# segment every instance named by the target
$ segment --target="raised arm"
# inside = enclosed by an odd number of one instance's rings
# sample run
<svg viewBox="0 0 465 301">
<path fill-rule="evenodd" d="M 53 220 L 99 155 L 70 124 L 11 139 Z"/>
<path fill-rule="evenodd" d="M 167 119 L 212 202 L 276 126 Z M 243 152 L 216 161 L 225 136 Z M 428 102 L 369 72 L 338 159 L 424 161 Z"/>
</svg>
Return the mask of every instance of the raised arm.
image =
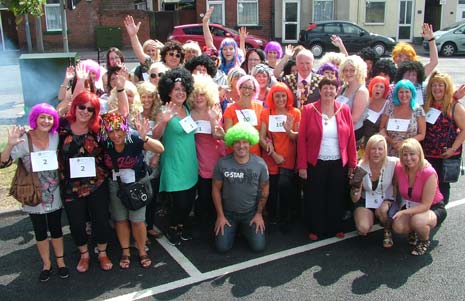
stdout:
<svg viewBox="0 0 465 301">
<path fill-rule="evenodd" d="M 245 42 L 247 38 L 248 34 L 246 27 L 241 27 L 239 30 L 240 37 L 240 41 L 239 46 L 242 51 L 245 57 L 246 51 L 246 42 Z"/>
<path fill-rule="evenodd" d="M 150 124 L 149 120 L 138 115 L 135 120 L 135 125 L 136 129 L 144 143 L 144 150 L 146 150 L 155 153 L 160 153 L 164 152 L 164 147 L 160 141 L 152 138 L 147 135 L 150 129 Z"/>
<path fill-rule="evenodd" d="M 433 33 L 432 25 L 430 24 L 424 23 L 422 27 L 422 32 L 421 34 L 424 39 L 424 40 L 428 41 L 430 58 L 430 61 L 424 66 L 425 70 L 425 76 L 428 77 L 433 71 L 438 64 L 438 50 L 435 41 Z"/>
<path fill-rule="evenodd" d="M 148 56 L 148 55 L 144 53 L 142 46 L 137 35 L 141 24 L 139 21 L 136 25 L 132 16 L 128 15 L 124 18 L 124 24 L 127 32 L 130 38 L 132 48 L 136 56 L 141 64 L 144 64 Z"/>
<path fill-rule="evenodd" d="M 116 87 L 118 103 L 118 112 L 124 116 L 127 117 L 129 113 L 129 105 L 127 95 L 125 91 L 125 84 L 127 79 L 128 81 L 128 75 L 129 77 L 128 71 L 126 67 L 124 67 L 116 74 L 117 78 Z"/>
<path fill-rule="evenodd" d="M 80 63 L 78 63 L 75 68 L 75 74 L 77 78 L 76 84 L 72 95 L 72 99 L 82 92 L 85 91 L 85 81 L 88 77 L 89 75 L 88 71 L 84 70 L 86 69 L 82 67 Z"/>
<path fill-rule="evenodd" d="M 283 56 L 275 67 L 273 71 L 274 76 L 278 79 L 281 78 L 281 74 L 283 71 L 284 67 L 288 61 L 292 58 L 294 50 L 294 47 L 290 44 L 285 47 L 285 51 Z"/>
<path fill-rule="evenodd" d="M 330 38 L 333 45 L 337 47 L 341 53 L 342 53 L 346 56 L 348 56 L 349 55 L 342 40 L 339 36 L 335 35 L 332 35 Z"/>
<path fill-rule="evenodd" d="M 11 157 L 11 152 L 14 146 L 24 141 L 25 140 L 20 137 L 24 134 L 24 128 L 20 126 L 15 125 L 7 130 L 7 132 L 8 138 L 7 143 L 4 149 L 1 153 L 1 165 L 2 167 L 6 167 L 10 165 L 11 164 L 10 155 Z"/>
<path fill-rule="evenodd" d="M 216 48 L 213 42 L 213 38 L 209 27 L 209 21 L 214 8 L 212 5 L 206 12 L 202 20 L 203 24 L 203 33 L 205 41 L 206 47 L 210 49 L 216 49 Z"/>
</svg>

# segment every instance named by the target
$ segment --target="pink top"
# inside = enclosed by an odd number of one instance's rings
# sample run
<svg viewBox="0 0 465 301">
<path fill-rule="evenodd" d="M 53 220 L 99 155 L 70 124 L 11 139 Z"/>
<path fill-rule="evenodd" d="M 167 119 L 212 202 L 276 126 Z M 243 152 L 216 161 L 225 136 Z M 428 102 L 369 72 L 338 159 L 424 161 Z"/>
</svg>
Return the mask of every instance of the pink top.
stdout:
<svg viewBox="0 0 465 301">
<path fill-rule="evenodd" d="M 398 183 L 399 191 L 403 199 L 412 201 L 413 202 L 421 203 L 422 199 L 422 194 L 424 186 L 429 177 L 436 174 L 436 172 L 430 163 L 426 162 L 425 167 L 417 172 L 414 184 L 412 191 L 411 197 L 409 197 L 408 192 L 409 185 L 408 174 L 403 171 L 402 164 L 398 161 L 395 171 L 397 178 Z M 432 205 L 436 204 L 442 201 L 443 197 L 439 189 L 438 184 L 436 184 L 436 190 Z"/>
<path fill-rule="evenodd" d="M 223 141 L 215 139 L 211 134 L 197 133 L 195 135 L 195 139 L 197 156 L 199 167 L 199 174 L 201 178 L 207 179 L 211 179 L 213 176 L 213 171 L 218 159 L 225 155 L 225 146 Z"/>
</svg>

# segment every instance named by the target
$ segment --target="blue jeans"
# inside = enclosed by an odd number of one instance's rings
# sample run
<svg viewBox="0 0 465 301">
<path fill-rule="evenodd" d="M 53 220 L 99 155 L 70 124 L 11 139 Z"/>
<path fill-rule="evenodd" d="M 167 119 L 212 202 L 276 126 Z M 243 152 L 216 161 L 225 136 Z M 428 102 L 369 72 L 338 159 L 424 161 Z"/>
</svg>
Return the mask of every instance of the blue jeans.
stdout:
<svg viewBox="0 0 465 301">
<path fill-rule="evenodd" d="M 220 252 L 225 252 L 229 251 L 232 247 L 234 242 L 236 232 L 239 226 L 240 227 L 242 235 L 246 238 L 250 247 L 253 251 L 258 252 L 263 251 L 265 247 L 265 234 L 260 231 L 256 232 L 256 224 L 249 225 L 255 214 L 256 210 L 255 209 L 246 213 L 239 213 L 224 211 L 225 218 L 227 219 L 231 226 L 225 225 L 224 230 L 224 235 L 221 234 L 221 232 L 215 237 L 215 241 L 216 249 Z"/>
</svg>

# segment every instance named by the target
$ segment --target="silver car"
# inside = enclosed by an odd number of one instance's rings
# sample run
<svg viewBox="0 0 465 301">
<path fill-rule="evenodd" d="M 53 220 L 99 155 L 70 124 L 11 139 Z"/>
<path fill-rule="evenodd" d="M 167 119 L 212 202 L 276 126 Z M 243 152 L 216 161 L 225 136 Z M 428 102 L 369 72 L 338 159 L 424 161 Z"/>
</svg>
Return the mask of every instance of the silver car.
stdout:
<svg viewBox="0 0 465 301">
<path fill-rule="evenodd" d="M 440 54 L 448 57 L 460 53 L 465 53 L 465 21 L 461 21 L 434 32 L 435 42 L 437 46 L 438 50 Z M 427 51 L 429 48 L 428 41 L 423 41 L 423 46 Z"/>
</svg>

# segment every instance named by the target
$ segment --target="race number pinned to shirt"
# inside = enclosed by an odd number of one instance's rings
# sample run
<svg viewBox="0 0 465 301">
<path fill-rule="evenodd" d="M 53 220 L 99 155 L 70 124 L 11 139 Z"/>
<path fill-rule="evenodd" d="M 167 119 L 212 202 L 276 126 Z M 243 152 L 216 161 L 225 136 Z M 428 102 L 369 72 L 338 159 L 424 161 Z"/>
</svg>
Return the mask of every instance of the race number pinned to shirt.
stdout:
<svg viewBox="0 0 465 301">
<path fill-rule="evenodd" d="M 196 120 L 195 122 L 197 126 L 196 132 L 194 133 L 210 134 L 212 133 L 211 124 L 211 122 L 206 120 Z"/>
<path fill-rule="evenodd" d="M 38 152 L 33 152 L 30 154 L 31 156 L 32 171 L 35 172 L 47 171 L 52 170 L 57 170 L 58 168 L 58 163 L 57 158 L 56 151 L 40 151 Z"/>
<path fill-rule="evenodd" d="M 95 158 L 93 157 L 80 157 L 78 158 L 71 158 L 69 159 L 70 169 L 70 177 L 73 178 L 96 177 L 96 171 Z"/>
<path fill-rule="evenodd" d="M 435 123 L 440 115 L 441 115 L 441 111 L 437 109 L 433 108 L 430 108 L 428 112 L 426 114 L 426 122 L 430 123 L 431 124 L 435 124 Z"/>
<path fill-rule="evenodd" d="M 181 126 L 186 133 L 188 134 L 193 131 L 197 129 L 197 125 L 194 121 L 191 116 L 186 116 L 186 117 L 179 121 Z"/>
<path fill-rule="evenodd" d="M 133 183 L 136 181 L 135 172 L 133 169 L 120 169 L 119 172 L 119 176 L 122 183 L 127 183 L 125 184 Z"/>
<path fill-rule="evenodd" d="M 408 125 L 409 127 L 410 120 L 406 119 L 404 119 L 390 118 L 387 125 L 387 129 L 388 131 L 399 132 L 406 132 L 408 129 Z"/>
<path fill-rule="evenodd" d="M 379 207 L 383 201 L 383 198 L 381 193 L 374 191 L 370 192 L 366 192 L 365 195 L 365 202 L 366 208 L 371 208 L 375 209 L 379 208 Z"/>
<path fill-rule="evenodd" d="M 380 112 L 376 112 L 370 109 L 369 108 L 367 112 L 368 114 L 367 119 L 375 125 L 383 111 L 382 109 Z"/>
<path fill-rule="evenodd" d="M 424 104 L 424 100 L 422 88 L 420 87 L 419 86 L 416 90 L 416 99 L 415 97 L 416 104 L 422 106 Z"/>
<path fill-rule="evenodd" d="M 405 205 L 407 209 L 412 208 L 419 205 L 421 203 L 411 201 L 409 200 L 405 200 Z"/>
<path fill-rule="evenodd" d="M 285 115 L 269 115 L 268 127 L 270 132 L 286 132 L 285 127 L 284 129 L 284 124 L 287 120 L 287 116 Z"/>
<path fill-rule="evenodd" d="M 257 116 L 256 115 L 254 110 L 250 109 L 244 109 L 242 110 L 236 110 L 236 115 L 238 119 L 239 122 L 247 122 L 254 126 L 257 126 L 258 124 Z"/>
</svg>

